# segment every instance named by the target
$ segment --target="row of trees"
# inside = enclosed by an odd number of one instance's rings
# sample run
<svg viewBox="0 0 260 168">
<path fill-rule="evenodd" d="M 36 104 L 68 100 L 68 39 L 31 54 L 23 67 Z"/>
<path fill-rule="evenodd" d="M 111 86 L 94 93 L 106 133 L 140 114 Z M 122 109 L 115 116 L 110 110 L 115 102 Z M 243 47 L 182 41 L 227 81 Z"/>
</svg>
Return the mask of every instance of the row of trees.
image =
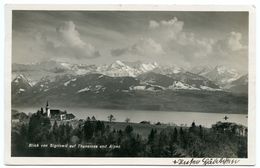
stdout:
<svg viewBox="0 0 260 168">
<path fill-rule="evenodd" d="M 247 136 L 242 136 L 233 131 L 224 132 L 214 128 L 207 129 L 197 125 L 193 122 L 190 127 L 169 127 L 162 129 L 156 127 L 152 127 L 147 137 L 139 134 L 139 131 L 130 124 L 126 124 L 125 129 L 114 129 L 113 124 L 97 120 L 94 118 L 89 118 L 76 124 L 72 124 L 72 122 L 60 122 L 54 121 L 52 124 L 49 118 L 36 113 L 30 117 L 29 123 L 24 123 L 12 129 L 12 154 L 15 156 L 118 156 L 122 157 L 126 156 L 133 157 L 247 157 Z M 49 148 L 28 148 L 28 143 L 49 144 L 82 144 L 105 145 L 116 145 L 120 146 L 119 148 L 89 149 L 85 149 L 77 148 L 73 149 L 65 148 L 57 149 Z M 219 128 L 224 127 L 220 124 L 216 126 Z"/>
</svg>

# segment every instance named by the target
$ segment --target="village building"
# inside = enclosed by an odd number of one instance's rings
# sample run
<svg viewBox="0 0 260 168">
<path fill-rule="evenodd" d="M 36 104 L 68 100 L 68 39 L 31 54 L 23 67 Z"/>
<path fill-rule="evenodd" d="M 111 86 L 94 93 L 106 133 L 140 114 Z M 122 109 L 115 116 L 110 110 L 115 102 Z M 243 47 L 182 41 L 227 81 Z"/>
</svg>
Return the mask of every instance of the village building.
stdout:
<svg viewBox="0 0 260 168">
<path fill-rule="evenodd" d="M 213 130 L 215 130 L 215 131 L 223 133 L 224 132 L 230 132 L 234 133 L 239 136 L 246 136 L 248 135 L 248 131 L 247 127 L 243 126 L 244 125 L 239 125 L 235 123 L 227 122 L 219 122 L 221 121 L 217 122 L 217 123 L 212 125 Z"/>
<path fill-rule="evenodd" d="M 75 118 L 75 116 L 73 114 L 69 113 L 68 114 L 66 110 L 64 111 L 63 111 L 59 109 L 50 109 L 48 101 L 47 102 L 45 107 L 45 111 L 44 113 L 42 108 L 41 110 L 44 116 L 45 114 L 48 118 L 56 120 L 71 120 Z"/>
</svg>

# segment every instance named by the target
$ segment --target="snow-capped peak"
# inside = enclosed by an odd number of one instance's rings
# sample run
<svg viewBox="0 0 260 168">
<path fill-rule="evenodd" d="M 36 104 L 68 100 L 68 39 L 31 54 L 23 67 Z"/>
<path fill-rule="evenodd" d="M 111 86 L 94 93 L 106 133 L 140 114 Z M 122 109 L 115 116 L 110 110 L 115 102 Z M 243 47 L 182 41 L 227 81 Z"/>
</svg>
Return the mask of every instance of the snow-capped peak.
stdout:
<svg viewBox="0 0 260 168">
<path fill-rule="evenodd" d="M 116 61 L 109 66 L 109 67 L 113 69 L 118 68 L 127 67 L 127 65 L 126 65 L 121 61 L 120 60 L 116 60 Z"/>
<path fill-rule="evenodd" d="M 72 69 L 73 65 L 68 63 L 62 62 L 59 64 L 62 65 L 64 68 L 68 69 Z"/>
<path fill-rule="evenodd" d="M 236 75 L 238 74 L 236 70 L 231 68 L 227 68 L 227 67 L 223 65 L 219 65 L 215 67 L 215 68 L 219 75 L 220 74 L 227 74 L 225 73 Z"/>
<path fill-rule="evenodd" d="M 23 76 L 25 75 L 20 74 L 18 76 L 17 74 L 16 80 L 22 79 L 23 80 L 28 80 Z"/>
<path fill-rule="evenodd" d="M 125 65 L 122 61 L 118 60 L 116 60 L 116 62 L 118 65 L 125 66 Z"/>
<path fill-rule="evenodd" d="M 216 66 L 216 70 L 219 74 L 223 74 L 228 71 L 226 67 L 222 65 L 220 66 Z"/>
<path fill-rule="evenodd" d="M 140 69 L 142 72 L 146 72 L 151 71 L 159 66 L 158 65 L 155 61 L 154 63 L 148 63 L 146 64 L 144 63 L 140 65 Z"/>
<path fill-rule="evenodd" d="M 16 75 L 18 76 L 12 81 L 15 83 L 20 83 L 21 82 L 29 84 L 31 86 L 33 86 L 33 82 L 32 84 L 24 75 L 20 74 Z"/>
<path fill-rule="evenodd" d="M 116 77 L 121 76 L 135 76 L 135 72 L 136 73 L 134 68 L 132 68 L 129 66 L 125 64 L 121 61 L 118 60 L 108 66 L 103 66 L 99 68 L 98 67 L 98 72 L 102 74 L 104 74 L 110 76 Z"/>
<path fill-rule="evenodd" d="M 225 66 L 221 65 L 219 65 L 215 67 L 215 68 L 208 72 L 202 75 L 207 78 L 208 78 L 223 87 L 229 84 L 233 81 L 239 78 L 240 76 L 240 75 L 235 69 L 229 68 Z"/>
<path fill-rule="evenodd" d="M 117 60 L 106 68 L 99 68 L 103 70 L 101 73 L 105 74 L 109 76 L 130 76 L 134 77 L 146 72 L 152 71 L 153 70 L 159 66 L 156 62 L 150 63 L 132 62 L 125 62 L 118 60 Z"/>
</svg>

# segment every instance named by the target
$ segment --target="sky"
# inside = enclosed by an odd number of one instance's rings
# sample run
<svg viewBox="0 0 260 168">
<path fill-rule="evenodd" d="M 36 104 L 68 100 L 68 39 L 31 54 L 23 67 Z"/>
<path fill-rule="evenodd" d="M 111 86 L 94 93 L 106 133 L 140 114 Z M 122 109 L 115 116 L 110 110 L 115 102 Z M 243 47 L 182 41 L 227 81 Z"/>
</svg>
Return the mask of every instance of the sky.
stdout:
<svg viewBox="0 0 260 168">
<path fill-rule="evenodd" d="M 66 11 L 13 11 L 12 32 L 12 57 L 13 63 L 21 63 L 25 64 L 51 60 L 61 61 L 82 64 L 108 64 L 117 60 L 128 61 L 156 62 L 162 65 L 176 65 L 182 67 L 191 67 L 201 65 L 211 66 L 224 65 L 243 71 L 247 71 L 248 65 L 248 12 L 203 12 L 173 11 Z"/>
</svg>

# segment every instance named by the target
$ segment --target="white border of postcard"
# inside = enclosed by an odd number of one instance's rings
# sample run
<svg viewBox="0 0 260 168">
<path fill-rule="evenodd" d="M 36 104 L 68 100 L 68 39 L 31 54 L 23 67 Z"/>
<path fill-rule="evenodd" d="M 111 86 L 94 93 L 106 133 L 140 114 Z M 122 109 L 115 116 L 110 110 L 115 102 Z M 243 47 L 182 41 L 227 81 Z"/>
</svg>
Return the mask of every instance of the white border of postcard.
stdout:
<svg viewBox="0 0 260 168">
<path fill-rule="evenodd" d="M 255 165 L 255 136 L 256 138 L 255 126 L 256 122 L 255 117 L 255 72 L 255 8 L 252 6 L 238 6 L 216 5 L 205 5 L 201 6 L 197 5 L 24 5 L 20 5 L 6 5 L 5 12 L 5 87 L 5 163 L 8 165 L 204 165 L 206 160 L 209 161 L 207 165 Z M 122 11 L 230 11 L 244 11 L 249 12 L 249 50 L 248 54 L 249 58 L 249 95 L 248 99 L 249 104 L 248 113 L 248 158 L 244 159 L 236 158 L 227 158 L 236 161 L 238 160 L 238 163 L 224 162 L 226 158 L 145 158 L 137 157 L 133 158 L 129 157 L 116 157 L 112 158 L 106 157 L 11 157 L 11 81 L 12 35 L 12 10 L 40 10 L 69 11 L 73 10 L 88 11 L 102 10 L 107 11 L 115 11 L 113 10 Z M 188 164 L 182 164 L 174 163 L 174 160 L 178 160 L 182 159 Z"/>
</svg>

